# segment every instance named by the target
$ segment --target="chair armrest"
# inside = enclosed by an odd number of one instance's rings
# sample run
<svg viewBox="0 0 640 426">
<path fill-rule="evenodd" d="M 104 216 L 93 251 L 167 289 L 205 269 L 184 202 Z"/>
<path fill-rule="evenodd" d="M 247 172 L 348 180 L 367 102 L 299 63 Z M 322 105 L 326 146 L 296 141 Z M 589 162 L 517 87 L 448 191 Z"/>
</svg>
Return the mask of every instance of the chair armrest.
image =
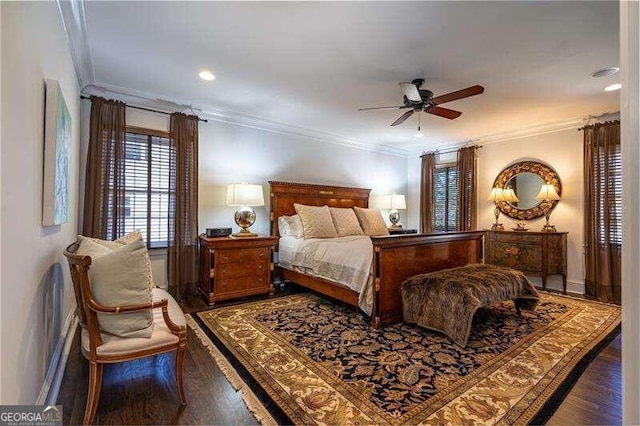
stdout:
<svg viewBox="0 0 640 426">
<path fill-rule="evenodd" d="M 168 304 L 168 300 L 164 299 L 160 301 L 146 304 L 128 305 L 115 307 L 102 305 L 97 302 L 91 297 L 88 301 L 89 308 L 94 311 L 100 313 L 112 313 L 119 314 L 117 313 L 135 312 L 147 310 L 151 310 L 157 308 L 166 308 Z"/>
</svg>

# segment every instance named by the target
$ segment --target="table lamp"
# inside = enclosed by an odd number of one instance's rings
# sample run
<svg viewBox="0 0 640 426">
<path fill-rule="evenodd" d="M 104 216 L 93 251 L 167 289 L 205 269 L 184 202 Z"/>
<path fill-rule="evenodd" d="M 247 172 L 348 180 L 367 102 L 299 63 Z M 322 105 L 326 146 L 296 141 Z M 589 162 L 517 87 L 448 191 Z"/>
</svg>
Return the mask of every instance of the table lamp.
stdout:
<svg viewBox="0 0 640 426">
<path fill-rule="evenodd" d="M 560 200 L 560 197 L 557 193 L 554 185 L 550 184 L 544 184 L 538 194 L 535 198 L 544 202 L 548 202 L 558 200 Z M 546 210 L 545 214 L 546 222 L 541 231 L 544 232 L 556 232 L 555 226 L 549 224 L 550 215 L 553 207 L 553 203 L 549 203 Z"/>
<path fill-rule="evenodd" d="M 505 197 L 504 190 L 498 187 L 494 187 L 491 192 L 488 198 L 489 201 L 493 201 L 495 205 L 494 214 L 495 218 L 495 222 L 492 226 L 491 230 L 497 231 L 496 230 L 500 231 L 504 230 L 503 225 L 499 223 L 499 217 L 500 211 L 498 207 L 499 202 L 507 201 Z"/>
<path fill-rule="evenodd" d="M 512 188 L 507 188 L 503 190 L 504 197 L 504 201 L 505 201 L 512 204 L 516 203 L 520 201 L 519 199 Z"/>
<path fill-rule="evenodd" d="M 254 237 L 258 236 L 247 229 L 255 223 L 256 215 L 253 206 L 264 206 L 263 190 L 261 185 L 252 185 L 251 184 L 228 184 L 226 205 L 231 206 L 239 206 L 234 215 L 235 222 L 241 229 L 238 233 L 231 235 L 234 237 Z"/>
<path fill-rule="evenodd" d="M 393 194 L 389 195 L 383 195 L 381 209 L 390 209 L 389 215 L 389 219 L 391 224 L 390 229 L 401 229 L 402 227 L 400 223 L 400 215 L 398 210 L 402 209 L 402 210 L 406 209 L 406 204 L 405 195 L 399 194 Z"/>
</svg>

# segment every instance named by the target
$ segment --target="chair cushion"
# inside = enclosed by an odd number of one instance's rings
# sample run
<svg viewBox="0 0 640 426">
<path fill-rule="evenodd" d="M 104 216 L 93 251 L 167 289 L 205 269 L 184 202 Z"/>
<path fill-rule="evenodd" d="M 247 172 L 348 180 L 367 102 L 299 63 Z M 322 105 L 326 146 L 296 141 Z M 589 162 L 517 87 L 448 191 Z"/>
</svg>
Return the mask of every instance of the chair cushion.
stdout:
<svg viewBox="0 0 640 426">
<path fill-rule="evenodd" d="M 77 254 L 92 254 L 92 264 L 88 272 L 93 295 L 98 303 L 107 306 L 112 307 L 150 303 L 152 296 L 148 283 L 147 262 L 148 256 L 146 246 L 140 237 L 131 242 L 101 255 L 96 255 L 98 244 L 88 239 L 82 239 Z M 98 321 L 102 330 L 111 334 L 123 337 L 151 337 L 153 321 L 152 313 L 147 311 L 116 314 L 98 313 Z"/>
<path fill-rule="evenodd" d="M 177 344 L 179 338 L 171 333 L 163 318 L 162 308 L 153 309 L 153 322 L 154 326 L 150 338 L 143 338 L 137 337 L 127 338 L 115 336 L 107 333 L 101 333 L 103 344 L 96 349 L 97 356 L 109 356 L 124 355 L 143 350 L 150 350 L 164 346 L 168 344 Z M 168 299 L 168 313 L 171 321 L 180 326 L 186 326 L 186 320 L 184 314 L 175 300 L 170 294 L 163 290 L 158 288 L 153 288 L 153 301 L 158 302 L 164 299 Z M 81 338 L 83 351 L 88 354 L 90 342 L 88 330 L 82 329 Z"/>
</svg>

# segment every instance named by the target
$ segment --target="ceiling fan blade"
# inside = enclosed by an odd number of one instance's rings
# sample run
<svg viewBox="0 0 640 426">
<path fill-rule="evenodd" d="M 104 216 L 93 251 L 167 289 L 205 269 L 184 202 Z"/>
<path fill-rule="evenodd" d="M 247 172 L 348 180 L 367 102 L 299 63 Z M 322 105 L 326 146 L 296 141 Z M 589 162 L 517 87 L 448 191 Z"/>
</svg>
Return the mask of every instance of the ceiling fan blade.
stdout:
<svg viewBox="0 0 640 426">
<path fill-rule="evenodd" d="M 403 91 L 406 97 L 411 101 L 418 102 L 422 101 L 422 99 L 418 90 L 418 89 L 415 84 L 408 82 L 400 82 L 399 85 Z"/>
<path fill-rule="evenodd" d="M 457 111 L 446 108 L 435 106 L 434 106 L 425 110 L 425 112 L 435 115 L 450 119 L 452 120 L 457 118 L 462 115 L 462 112 Z"/>
<path fill-rule="evenodd" d="M 437 105 L 472 96 L 482 94 L 485 88 L 479 85 L 475 85 L 467 88 L 436 97 L 431 99 L 430 104 Z"/>
<path fill-rule="evenodd" d="M 414 110 L 411 110 L 406 112 L 402 115 L 395 121 L 390 125 L 392 126 L 396 126 L 402 123 L 414 113 Z"/>
<path fill-rule="evenodd" d="M 406 106 L 402 105 L 401 106 L 397 106 L 379 107 L 373 107 L 363 108 L 359 108 L 358 111 L 378 110 L 397 109 L 407 108 Z"/>
</svg>

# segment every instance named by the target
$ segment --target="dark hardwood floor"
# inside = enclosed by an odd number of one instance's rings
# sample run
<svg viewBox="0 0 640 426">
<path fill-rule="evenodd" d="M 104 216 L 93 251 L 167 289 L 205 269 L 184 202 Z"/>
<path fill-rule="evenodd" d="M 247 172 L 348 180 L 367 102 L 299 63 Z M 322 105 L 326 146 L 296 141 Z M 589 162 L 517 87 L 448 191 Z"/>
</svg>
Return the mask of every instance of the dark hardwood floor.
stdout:
<svg viewBox="0 0 640 426">
<path fill-rule="evenodd" d="M 234 390 L 190 328 L 188 334 L 189 352 L 185 358 L 184 371 L 184 384 L 188 405 L 184 408 L 180 406 L 175 383 L 174 354 L 167 354 L 129 362 L 105 366 L 102 390 L 95 420 L 95 424 L 231 424 L 236 425 L 257 424 L 256 420 L 246 407 L 239 393 Z M 621 424 L 621 339 L 619 335 L 594 359 L 547 424 L 553 425 L 612 425 Z M 81 424 L 84 413 L 88 383 L 88 363 L 80 353 L 78 333 L 74 340 L 57 403 L 63 405 L 64 424 Z M 182 305 L 185 312 L 192 312 L 206 308 L 202 300 L 194 298 Z"/>
</svg>

